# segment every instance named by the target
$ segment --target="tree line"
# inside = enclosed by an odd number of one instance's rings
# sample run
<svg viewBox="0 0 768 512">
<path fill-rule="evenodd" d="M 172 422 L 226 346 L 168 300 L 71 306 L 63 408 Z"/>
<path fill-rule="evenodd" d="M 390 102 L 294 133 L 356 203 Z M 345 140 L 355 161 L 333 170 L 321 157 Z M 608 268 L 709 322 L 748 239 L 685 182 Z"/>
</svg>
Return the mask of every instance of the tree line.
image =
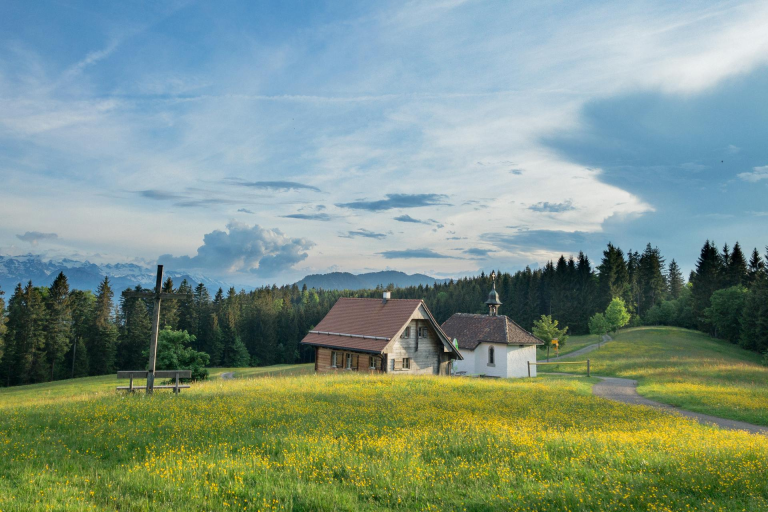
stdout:
<svg viewBox="0 0 768 512">
<path fill-rule="evenodd" d="M 747 260 L 739 244 L 719 248 L 708 240 L 704 245 L 687 283 L 674 259 L 667 265 L 659 249 L 648 244 L 643 251 L 627 251 L 608 243 L 596 268 L 584 253 L 513 273 L 498 272 L 496 286 L 504 304 L 499 309 L 529 331 L 543 315 L 556 320 L 573 335 L 589 334 L 591 324 L 617 298 L 629 313 L 629 325 L 670 325 L 698 329 L 763 354 L 768 350 L 768 276 L 763 258 L 755 248 Z M 66 276 L 61 272 L 49 287 L 35 287 L 32 282 L 17 286 L 6 302 L 0 290 L 0 385 L 7 386 L 110 373 L 118 369 L 145 369 L 151 328 L 151 300 L 136 297 L 116 296 L 107 277 L 95 291 L 70 290 Z M 300 289 L 295 285 L 267 286 L 249 292 L 219 289 L 212 294 L 202 283 L 193 287 L 185 280 L 177 285 L 169 278 L 163 283 L 163 292 L 181 294 L 177 300 L 163 300 L 160 325 L 188 335 L 172 337 L 178 350 L 190 350 L 190 356 L 214 366 L 237 367 L 313 361 L 313 350 L 298 345 L 303 336 L 323 318 L 339 297 L 379 297 L 382 289 L 355 291 Z M 423 298 L 440 324 L 456 312 L 483 313 L 491 279 L 484 274 L 439 284 L 396 289 L 395 298 Z"/>
</svg>

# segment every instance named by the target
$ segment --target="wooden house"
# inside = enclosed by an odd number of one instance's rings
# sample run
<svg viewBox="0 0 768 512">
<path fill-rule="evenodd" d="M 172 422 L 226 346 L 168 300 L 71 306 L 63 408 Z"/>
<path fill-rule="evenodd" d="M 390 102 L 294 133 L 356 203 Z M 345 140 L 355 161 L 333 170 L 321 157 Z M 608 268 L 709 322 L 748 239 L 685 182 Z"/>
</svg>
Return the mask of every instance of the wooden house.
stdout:
<svg viewBox="0 0 768 512">
<path fill-rule="evenodd" d="M 353 371 L 371 373 L 417 374 L 450 375 L 453 361 L 462 357 L 459 351 L 452 343 L 435 320 L 424 302 L 417 299 L 390 299 L 390 292 L 384 292 L 382 299 L 351 298 L 340 298 L 319 324 L 300 343 L 315 347 L 315 370 L 320 373 Z"/>
</svg>

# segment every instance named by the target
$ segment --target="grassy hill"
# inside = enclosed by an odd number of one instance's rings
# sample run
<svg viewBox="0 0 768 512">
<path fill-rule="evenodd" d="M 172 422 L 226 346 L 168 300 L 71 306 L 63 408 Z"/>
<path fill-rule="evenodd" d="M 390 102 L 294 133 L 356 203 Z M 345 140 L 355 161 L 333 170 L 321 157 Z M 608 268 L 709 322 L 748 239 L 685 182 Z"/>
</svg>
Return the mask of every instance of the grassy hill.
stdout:
<svg viewBox="0 0 768 512">
<path fill-rule="evenodd" d="M 638 380 L 638 392 L 649 398 L 697 412 L 768 426 L 768 367 L 761 364 L 761 356 L 720 340 L 713 339 L 700 332 L 670 327 L 644 327 L 620 331 L 609 344 L 589 354 L 595 375 L 624 377 Z M 572 371 L 568 366 L 547 367 L 547 371 Z M 577 341 L 598 341 L 594 337 L 578 337 Z"/>
<path fill-rule="evenodd" d="M 339 375 L 333 376 L 302 375 L 285 377 L 219 379 L 197 384 L 177 397 L 165 392 L 153 396 L 116 394 L 114 377 L 83 379 L 65 384 L 33 386 L 0 392 L 0 507 L 1 511 L 84 510 L 168 511 L 189 510 L 569 510 L 737 510 L 760 511 L 768 509 L 768 438 L 720 430 L 647 408 L 626 406 L 590 396 L 591 380 L 558 376 L 519 380 Z M 300 367 L 282 371 L 305 371 Z"/>
</svg>

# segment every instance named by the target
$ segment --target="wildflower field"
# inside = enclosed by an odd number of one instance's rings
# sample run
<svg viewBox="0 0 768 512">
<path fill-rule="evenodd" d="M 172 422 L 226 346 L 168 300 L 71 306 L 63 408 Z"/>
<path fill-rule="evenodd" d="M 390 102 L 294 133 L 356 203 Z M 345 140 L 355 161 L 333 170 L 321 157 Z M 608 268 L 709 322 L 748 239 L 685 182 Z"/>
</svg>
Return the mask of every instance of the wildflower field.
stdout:
<svg viewBox="0 0 768 512">
<path fill-rule="evenodd" d="M 182 511 L 209 510 L 361 510 L 388 509 L 437 510 L 655 510 L 732 510 L 763 511 L 768 509 L 768 438 L 720 430 L 650 409 L 605 401 L 590 395 L 591 380 L 566 376 L 514 381 L 440 377 L 303 376 L 207 381 L 177 396 L 166 393 L 128 396 L 113 392 L 114 378 L 100 385 L 104 391 L 80 391 L 30 403 L 11 393 L 0 393 L 0 511 L 62 510 Z"/>
<path fill-rule="evenodd" d="M 700 332 L 673 327 L 644 327 L 619 331 L 611 342 L 579 359 L 590 358 L 594 374 L 638 379 L 638 392 L 648 398 L 698 412 L 768 426 L 768 367 L 761 364 L 762 356 L 742 349 L 725 341 L 714 339 Z M 548 366 L 546 371 L 571 372 L 572 366 Z"/>
</svg>

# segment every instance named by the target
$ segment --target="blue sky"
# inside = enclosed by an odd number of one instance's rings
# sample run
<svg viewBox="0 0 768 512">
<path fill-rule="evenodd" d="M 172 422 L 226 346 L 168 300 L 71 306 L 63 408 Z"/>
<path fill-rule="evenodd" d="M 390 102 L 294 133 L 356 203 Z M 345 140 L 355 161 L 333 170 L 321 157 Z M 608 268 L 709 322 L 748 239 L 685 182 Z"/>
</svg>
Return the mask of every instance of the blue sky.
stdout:
<svg viewBox="0 0 768 512">
<path fill-rule="evenodd" d="M 768 30 L 768 5 L 764 2 L 588 2 L 480 2 L 453 0 L 430 2 L 26 2 L 9 0 L 0 9 L 0 254 L 38 253 L 50 258 L 71 257 L 101 261 L 163 262 L 178 269 L 197 269 L 241 283 L 290 282 L 308 273 L 392 269 L 451 277 L 494 267 L 512 270 L 584 249 L 595 261 L 608 241 L 639 250 L 649 241 L 690 269 L 705 238 L 761 248 L 768 243 Z"/>
</svg>

